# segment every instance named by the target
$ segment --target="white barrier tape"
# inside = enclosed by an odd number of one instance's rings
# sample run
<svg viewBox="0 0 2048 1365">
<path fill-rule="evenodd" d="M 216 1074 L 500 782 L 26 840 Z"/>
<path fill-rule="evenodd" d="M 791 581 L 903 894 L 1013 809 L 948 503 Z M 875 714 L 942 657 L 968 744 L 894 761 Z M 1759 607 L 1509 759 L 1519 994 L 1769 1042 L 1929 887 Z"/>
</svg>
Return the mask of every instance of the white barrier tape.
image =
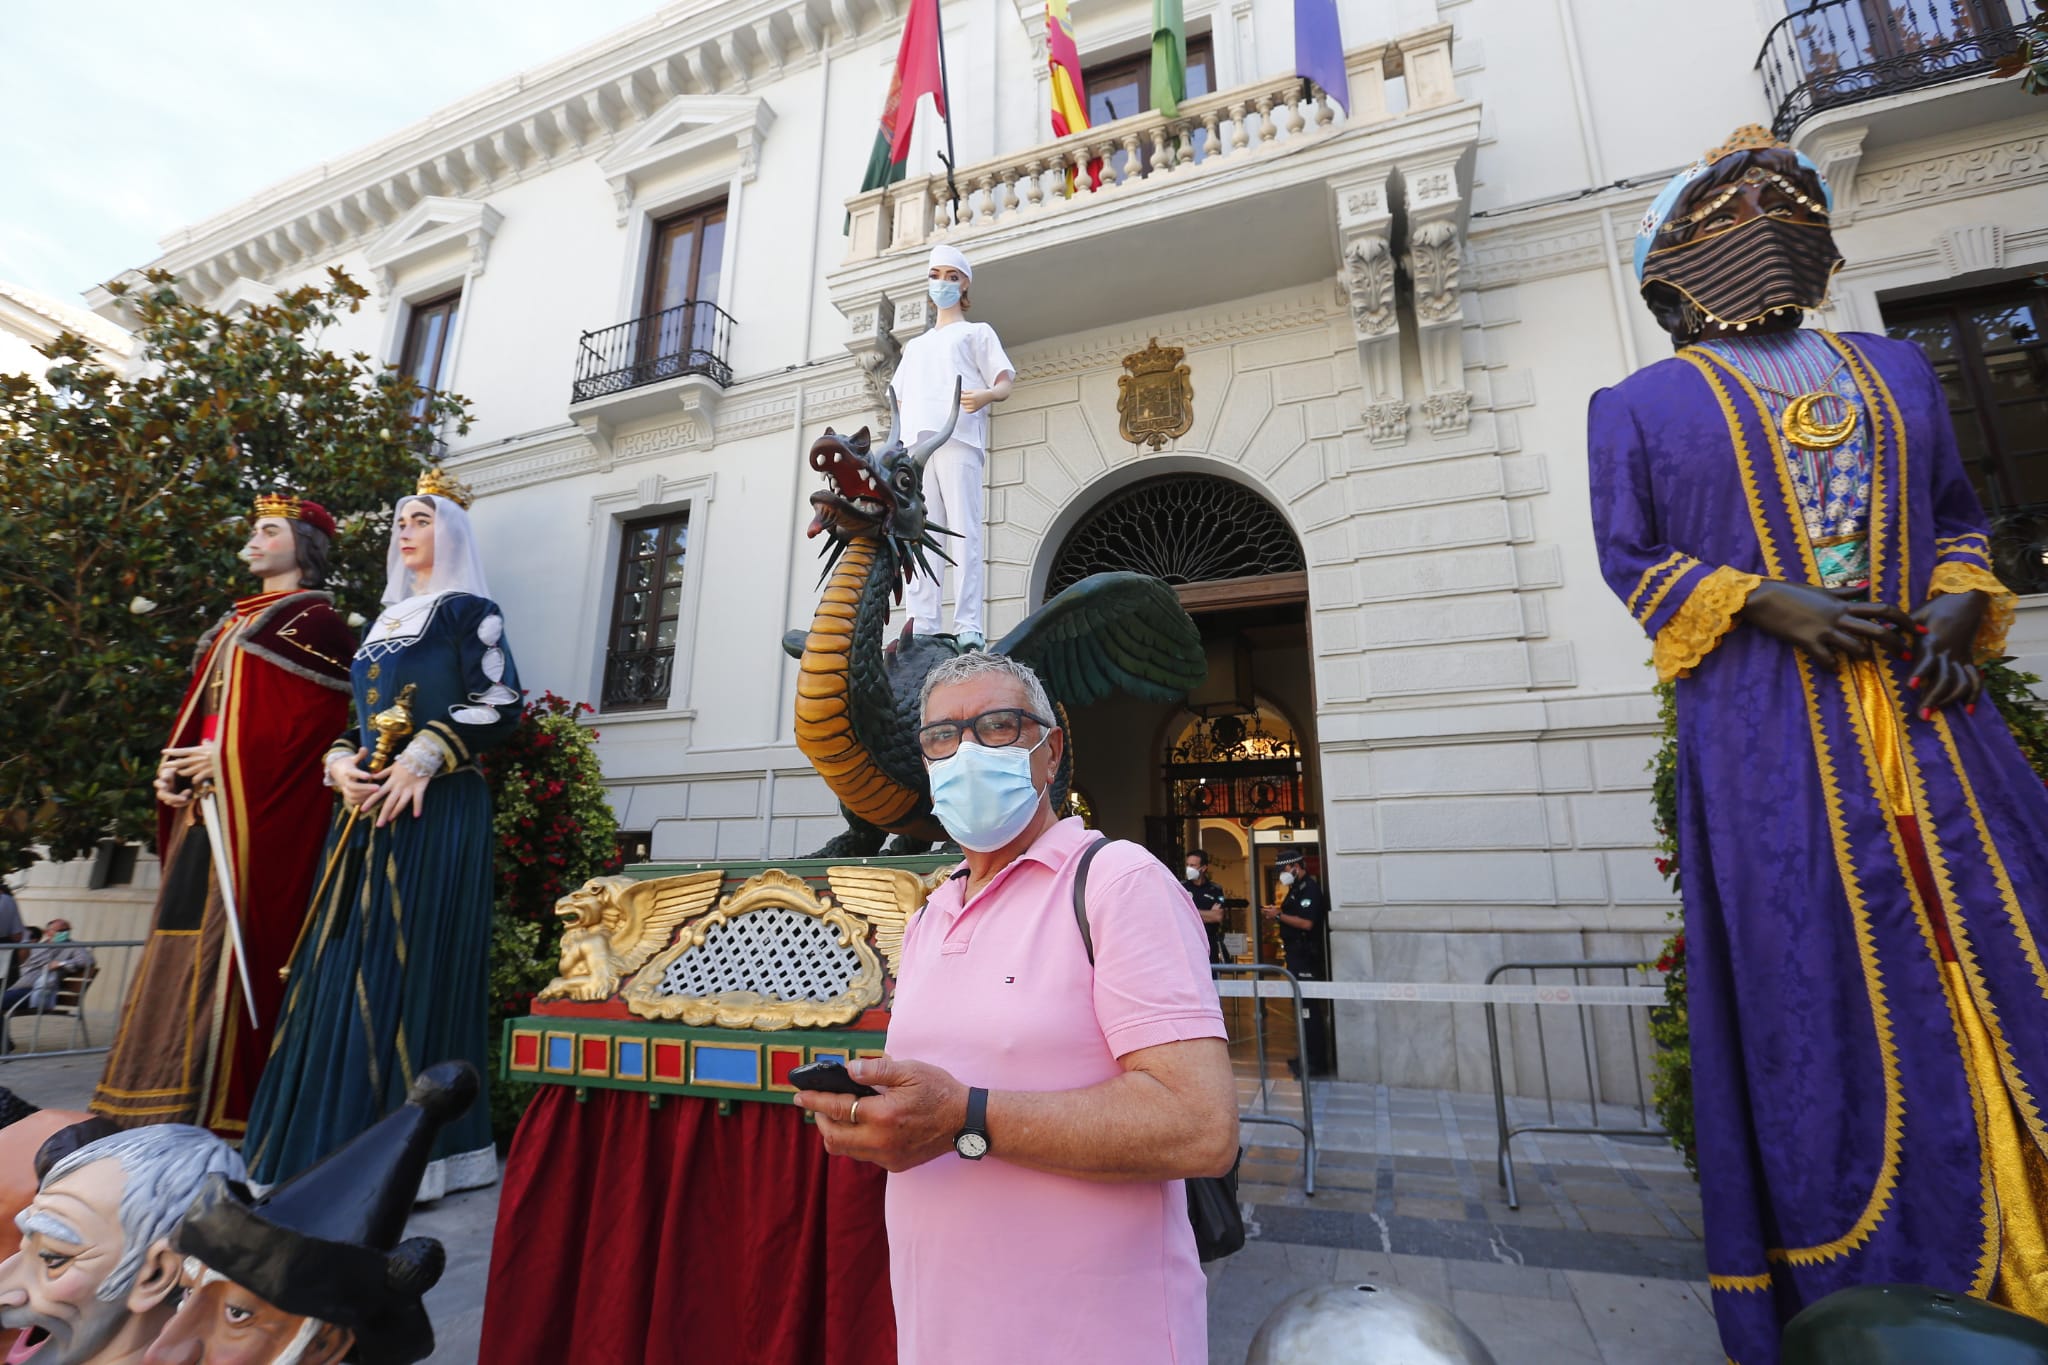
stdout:
<svg viewBox="0 0 2048 1365">
<path fill-rule="evenodd" d="M 1552 984 L 1503 984 L 1300 981 L 1300 994 L 1308 999 L 1404 1003 L 1513 1004 L 1558 1006 L 1661 1005 L 1666 1001 L 1663 986 L 1615 986 Z M 1251 998 L 1255 993 L 1255 982 L 1245 978 L 1221 978 L 1216 981 L 1218 995 L 1227 998 Z M 1256 995 L 1271 999 L 1289 999 L 1293 994 L 1285 981 L 1268 978 L 1256 982 Z"/>
</svg>

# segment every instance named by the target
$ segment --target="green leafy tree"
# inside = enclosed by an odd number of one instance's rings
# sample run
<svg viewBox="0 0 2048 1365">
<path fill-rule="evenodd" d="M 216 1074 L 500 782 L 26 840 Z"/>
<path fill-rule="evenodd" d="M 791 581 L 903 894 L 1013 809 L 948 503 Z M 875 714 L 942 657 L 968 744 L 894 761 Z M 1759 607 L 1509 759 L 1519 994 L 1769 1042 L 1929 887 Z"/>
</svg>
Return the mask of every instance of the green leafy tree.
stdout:
<svg viewBox="0 0 2048 1365">
<path fill-rule="evenodd" d="M 496 905 L 489 966 L 491 1107 L 494 1137 L 506 1145 L 530 1097 L 532 1085 L 500 1080 L 503 1020 L 528 1015 L 534 996 L 555 976 L 555 903 L 593 877 L 618 867 L 618 824 L 604 788 L 595 745 L 597 734 L 577 722 L 593 708 L 548 692 L 526 704 L 518 729 L 504 744 L 484 754 L 481 761 L 492 785 Z"/>
<path fill-rule="evenodd" d="M 467 403 L 453 395 L 431 394 L 363 353 L 339 354 L 322 346 L 322 332 L 359 308 L 368 291 L 337 269 L 325 278 L 233 316 L 211 311 L 187 298 L 167 274 L 153 272 L 133 288 L 115 285 L 139 319 L 140 363 L 123 375 L 108 368 L 75 336 L 53 342 L 43 383 L 27 375 L 0 375 L 0 873 L 32 863 L 40 844 L 55 859 L 75 858 L 105 838 L 148 839 L 154 834 L 153 776 L 166 727 L 188 681 L 196 638 L 253 584 L 238 559 L 253 495 L 275 490 L 315 497 L 341 520 L 333 583 L 342 612 L 373 610 L 382 584 L 392 498 L 409 490 L 444 424 L 466 430 Z"/>
<path fill-rule="evenodd" d="M 1650 1032 L 1657 1047 L 1651 1063 L 1655 1105 L 1672 1142 L 1696 1176 L 1696 1142 L 1690 1058 L 1686 941 L 1682 925 L 1665 943 L 1653 969 L 1664 973 L 1665 1003 L 1650 1010 Z M 2006 658 L 1985 662 L 1983 700 L 1996 706 L 2034 772 L 2048 784 L 2048 706 L 2035 691 L 2043 679 L 2017 668 Z M 1675 892 L 1683 895 L 1678 841 L 1677 780 L 1678 742 L 1676 689 L 1673 683 L 1659 683 L 1655 690 L 1659 699 L 1663 739 L 1651 762 L 1653 818 L 1659 841 L 1655 864 Z"/>
<path fill-rule="evenodd" d="M 2036 13 L 2019 24 L 2018 43 L 2013 54 L 1995 68 L 1991 74 L 1997 77 L 2018 77 L 2023 90 L 2032 95 L 2048 94 L 2048 0 L 2032 0 Z"/>
</svg>

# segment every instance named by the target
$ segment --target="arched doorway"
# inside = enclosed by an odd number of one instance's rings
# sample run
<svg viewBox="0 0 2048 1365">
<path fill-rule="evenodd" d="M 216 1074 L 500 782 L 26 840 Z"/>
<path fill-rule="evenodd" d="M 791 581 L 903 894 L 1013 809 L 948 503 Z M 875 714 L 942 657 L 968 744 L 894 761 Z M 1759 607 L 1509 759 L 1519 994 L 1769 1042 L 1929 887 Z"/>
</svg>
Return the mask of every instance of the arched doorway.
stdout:
<svg viewBox="0 0 2048 1365">
<path fill-rule="evenodd" d="M 1290 845 L 1318 853 L 1321 827 L 1305 559 L 1299 539 L 1281 511 L 1236 479 L 1182 469 L 1116 487 L 1079 515 L 1044 565 L 1044 594 L 1047 599 L 1092 573 L 1119 570 L 1147 573 L 1171 583 L 1201 630 L 1210 665 L 1207 685 L 1184 703 L 1150 703 L 1119 695 L 1071 713 L 1078 789 L 1085 791 L 1090 823 L 1112 836 L 1140 841 L 1176 870 L 1190 850 L 1205 849 L 1227 894 L 1226 945 L 1234 961 L 1274 962 L 1279 943 L 1257 909 L 1276 900 L 1274 859 Z"/>
</svg>

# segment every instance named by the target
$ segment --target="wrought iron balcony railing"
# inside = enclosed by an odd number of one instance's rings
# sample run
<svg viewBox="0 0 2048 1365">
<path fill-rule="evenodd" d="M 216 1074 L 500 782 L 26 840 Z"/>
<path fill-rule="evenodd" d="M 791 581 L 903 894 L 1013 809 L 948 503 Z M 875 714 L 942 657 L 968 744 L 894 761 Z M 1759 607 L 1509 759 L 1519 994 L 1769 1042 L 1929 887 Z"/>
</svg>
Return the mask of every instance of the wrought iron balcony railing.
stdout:
<svg viewBox="0 0 2048 1365">
<path fill-rule="evenodd" d="M 572 404 L 688 375 L 703 375 L 725 388 L 733 381 L 728 357 L 734 320 L 713 303 L 690 300 L 669 309 L 581 335 Z"/>
<path fill-rule="evenodd" d="M 1773 132 L 1788 139 L 1804 121 L 1826 110 L 1986 74 L 2020 50 L 2026 25 L 2013 23 L 2005 0 L 1819 0 L 1778 22 L 1768 34 L 1756 62 L 1773 115 Z"/>
<path fill-rule="evenodd" d="M 602 709 L 606 711 L 657 708 L 668 704 L 670 693 L 674 651 L 672 647 L 630 653 L 613 653 L 606 661 L 602 693 Z"/>
</svg>

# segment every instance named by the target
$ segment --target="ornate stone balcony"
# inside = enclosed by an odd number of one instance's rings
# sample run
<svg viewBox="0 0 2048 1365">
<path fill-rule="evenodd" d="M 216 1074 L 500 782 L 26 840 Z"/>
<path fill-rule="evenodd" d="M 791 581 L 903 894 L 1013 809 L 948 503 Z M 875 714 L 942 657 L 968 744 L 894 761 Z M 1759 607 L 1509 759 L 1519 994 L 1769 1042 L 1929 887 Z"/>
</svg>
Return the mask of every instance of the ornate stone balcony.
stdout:
<svg viewBox="0 0 2048 1365">
<path fill-rule="evenodd" d="M 1375 436 L 1404 440 L 1410 406 L 1400 375 L 1401 320 L 1395 305 L 1396 275 L 1405 268 L 1416 286 L 1413 316 L 1424 368 L 1423 410 L 1437 431 L 1463 430 L 1466 410 L 1458 345 L 1457 273 L 1479 110 L 1458 98 L 1452 77 L 1451 28 L 1441 25 L 1346 53 L 1350 112 L 1302 77 L 1275 78 L 1188 100 L 1174 117 L 1148 112 L 958 169 L 950 185 L 944 175 L 916 177 L 849 199 L 848 255 L 829 280 L 833 300 L 851 325 L 847 343 L 867 372 L 879 409 L 902 344 L 930 323 L 924 290 L 926 253 L 938 241 L 959 246 L 974 262 L 973 302 L 1012 346 L 1339 276 L 1350 290 L 1354 326 L 1369 379 Z"/>
</svg>

